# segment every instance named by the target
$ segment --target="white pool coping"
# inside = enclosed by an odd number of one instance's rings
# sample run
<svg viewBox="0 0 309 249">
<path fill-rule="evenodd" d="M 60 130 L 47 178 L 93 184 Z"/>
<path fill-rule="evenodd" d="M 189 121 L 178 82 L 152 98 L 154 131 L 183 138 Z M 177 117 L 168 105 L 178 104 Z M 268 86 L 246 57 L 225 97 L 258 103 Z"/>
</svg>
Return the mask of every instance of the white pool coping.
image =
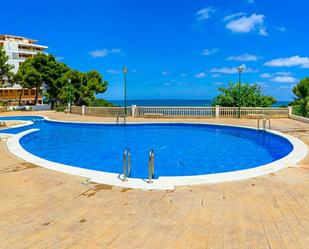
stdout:
<svg viewBox="0 0 309 249">
<path fill-rule="evenodd" d="M 248 169 L 229 172 L 191 176 L 160 177 L 157 179 L 153 179 L 153 183 L 149 184 L 145 180 L 137 178 L 129 178 L 124 183 L 121 179 L 121 175 L 114 173 L 105 172 L 81 168 L 53 162 L 36 156 L 28 152 L 21 146 L 19 141 L 22 137 L 34 132 L 38 131 L 38 129 L 31 129 L 9 137 L 7 142 L 7 146 L 10 152 L 16 156 L 24 160 L 44 168 L 88 178 L 93 182 L 117 186 L 119 187 L 139 189 L 150 190 L 171 190 L 178 186 L 195 185 L 202 184 L 217 183 L 229 181 L 242 180 L 272 173 L 287 167 L 294 166 L 306 156 L 308 152 L 307 145 L 298 138 L 273 130 L 269 130 L 268 132 L 284 137 L 293 145 L 293 150 L 285 157 L 268 164 Z M 159 124 L 170 123 L 191 124 L 214 125 L 238 127 L 247 128 L 256 130 L 256 128 L 244 126 L 228 125 L 216 123 L 186 122 L 131 122 L 126 125 L 135 124 Z M 68 121 L 60 121 L 41 116 L 46 120 L 53 122 L 64 123 L 97 124 L 113 124 L 109 122 L 90 122 Z"/>
</svg>

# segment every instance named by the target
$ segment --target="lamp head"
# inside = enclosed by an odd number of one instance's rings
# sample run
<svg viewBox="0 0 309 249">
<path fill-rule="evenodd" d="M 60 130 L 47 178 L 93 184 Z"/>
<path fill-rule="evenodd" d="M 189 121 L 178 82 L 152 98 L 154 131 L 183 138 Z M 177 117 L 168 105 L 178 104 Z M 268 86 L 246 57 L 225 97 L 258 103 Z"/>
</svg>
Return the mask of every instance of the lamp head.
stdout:
<svg viewBox="0 0 309 249">
<path fill-rule="evenodd" d="M 122 71 L 125 75 L 126 73 L 127 75 L 128 69 L 125 65 L 122 70 Z"/>
<path fill-rule="evenodd" d="M 244 67 L 241 65 L 237 67 L 237 71 L 240 73 L 244 71 Z"/>
</svg>

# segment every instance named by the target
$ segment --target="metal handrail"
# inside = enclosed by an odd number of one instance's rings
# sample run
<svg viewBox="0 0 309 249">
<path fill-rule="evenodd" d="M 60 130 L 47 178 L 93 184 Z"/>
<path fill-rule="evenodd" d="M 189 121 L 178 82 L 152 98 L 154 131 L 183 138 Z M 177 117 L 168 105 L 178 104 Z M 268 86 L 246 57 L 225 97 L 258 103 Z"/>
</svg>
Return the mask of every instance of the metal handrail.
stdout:
<svg viewBox="0 0 309 249">
<path fill-rule="evenodd" d="M 264 123 L 264 119 L 262 118 L 258 118 L 257 127 L 258 130 L 260 130 L 260 120 L 262 119 Z"/>
<path fill-rule="evenodd" d="M 265 131 L 266 129 L 266 125 L 268 120 L 268 128 L 270 131 L 271 127 L 271 122 L 269 118 L 265 118 L 263 121 L 263 127 Z"/>
<path fill-rule="evenodd" d="M 131 153 L 129 148 L 126 148 L 124 151 L 123 168 L 123 177 L 122 181 L 127 181 L 127 176 L 130 177 L 131 173 Z"/>
<path fill-rule="evenodd" d="M 116 123 L 119 124 L 119 118 L 123 118 L 124 122 L 124 124 L 128 123 L 126 121 L 126 116 L 121 116 L 117 115 L 116 119 Z"/>
<path fill-rule="evenodd" d="M 263 128 L 263 130 L 266 130 L 266 125 L 268 120 L 268 128 L 270 131 L 271 127 L 271 122 L 269 118 L 258 118 L 257 127 L 258 130 L 260 130 L 260 120 L 262 120 Z"/>
<path fill-rule="evenodd" d="M 148 164 L 148 183 L 152 183 L 152 180 L 154 176 L 154 151 L 152 148 L 149 153 Z"/>
</svg>

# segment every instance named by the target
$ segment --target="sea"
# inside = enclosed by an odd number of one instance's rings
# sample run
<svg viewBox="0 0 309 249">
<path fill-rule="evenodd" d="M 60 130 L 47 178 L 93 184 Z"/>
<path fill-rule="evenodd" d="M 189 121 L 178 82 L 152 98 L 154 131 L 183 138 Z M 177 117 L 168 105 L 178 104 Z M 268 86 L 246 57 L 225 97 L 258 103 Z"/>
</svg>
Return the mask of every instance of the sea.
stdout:
<svg viewBox="0 0 309 249">
<path fill-rule="evenodd" d="M 127 106 L 135 105 L 140 106 L 187 106 L 191 107 L 198 106 L 200 107 L 205 106 L 210 106 L 212 101 L 211 100 L 197 99 L 131 99 L 127 100 Z M 273 107 L 286 106 L 291 102 L 289 101 L 277 101 L 273 106 Z M 124 106 L 124 100 L 107 100 L 117 106 Z"/>
</svg>

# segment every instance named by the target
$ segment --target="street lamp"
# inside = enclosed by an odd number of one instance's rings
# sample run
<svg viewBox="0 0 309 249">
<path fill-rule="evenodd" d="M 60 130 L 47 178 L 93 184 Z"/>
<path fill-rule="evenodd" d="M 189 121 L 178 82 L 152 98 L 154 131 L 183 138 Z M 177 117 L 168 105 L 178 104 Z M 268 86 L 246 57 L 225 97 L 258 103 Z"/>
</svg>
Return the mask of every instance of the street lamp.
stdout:
<svg viewBox="0 0 309 249">
<path fill-rule="evenodd" d="M 71 80 L 69 77 L 68 81 L 67 90 L 67 99 L 68 107 L 68 111 L 71 112 L 71 97 L 70 88 Z"/>
<path fill-rule="evenodd" d="M 241 87 L 241 74 L 244 70 L 244 67 L 243 66 L 239 66 L 238 65 L 237 70 L 239 74 L 238 87 L 238 118 L 240 118 L 240 103 Z"/>
<path fill-rule="evenodd" d="M 127 96 L 126 89 L 126 75 L 128 71 L 128 69 L 125 65 L 122 70 L 122 71 L 124 75 L 124 113 L 126 118 L 127 114 L 127 98 L 126 94 Z"/>
</svg>

